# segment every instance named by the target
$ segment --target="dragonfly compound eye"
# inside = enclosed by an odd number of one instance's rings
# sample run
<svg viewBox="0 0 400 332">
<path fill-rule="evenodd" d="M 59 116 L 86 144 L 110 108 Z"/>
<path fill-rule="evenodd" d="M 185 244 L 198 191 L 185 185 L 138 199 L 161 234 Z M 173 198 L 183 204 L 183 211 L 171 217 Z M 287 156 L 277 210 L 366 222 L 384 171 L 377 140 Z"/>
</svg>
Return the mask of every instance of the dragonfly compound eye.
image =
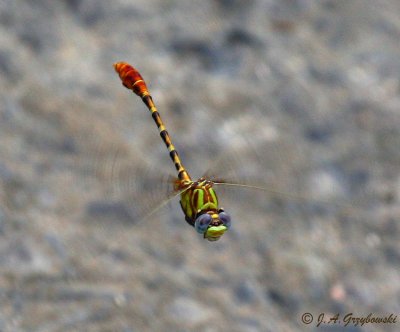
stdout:
<svg viewBox="0 0 400 332">
<path fill-rule="evenodd" d="M 224 225 L 225 225 L 227 229 L 229 229 L 231 225 L 231 218 L 229 214 L 228 216 L 228 214 L 224 212 L 220 212 L 219 214 L 219 218 Z"/>
<path fill-rule="evenodd" d="M 205 213 L 196 218 L 195 223 L 195 229 L 198 233 L 202 234 L 205 233 L 210 224 L 212 220 L 211 214 Z"/>
</svg>

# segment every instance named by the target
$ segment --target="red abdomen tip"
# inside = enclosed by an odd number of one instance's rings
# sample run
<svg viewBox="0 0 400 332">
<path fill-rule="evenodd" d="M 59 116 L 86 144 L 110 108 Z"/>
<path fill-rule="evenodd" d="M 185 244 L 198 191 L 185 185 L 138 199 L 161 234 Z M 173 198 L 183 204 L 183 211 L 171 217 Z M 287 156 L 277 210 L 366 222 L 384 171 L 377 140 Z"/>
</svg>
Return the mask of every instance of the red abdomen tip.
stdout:
<svg viewBox="0 0 400 332">
<path fill-rule="evenodd" d="M 127 88 L 131 90 L 136 94 L 141 97 L 149 94 L 147 87 L 142 77 L 138 71 L 133 67 L 127 63 L 123 62 L 118 62 L 114 64 L 115 71 L 118 73 L 123 85 Z"/>
</svg>

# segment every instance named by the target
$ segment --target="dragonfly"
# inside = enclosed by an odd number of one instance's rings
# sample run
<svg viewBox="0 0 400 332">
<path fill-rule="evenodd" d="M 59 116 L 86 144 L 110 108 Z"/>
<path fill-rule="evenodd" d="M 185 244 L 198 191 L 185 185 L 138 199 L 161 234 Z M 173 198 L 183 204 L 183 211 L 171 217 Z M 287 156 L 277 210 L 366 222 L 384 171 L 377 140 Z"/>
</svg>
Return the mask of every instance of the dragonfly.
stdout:
<svg viewBox="0 0 400 332">
<path fill-rule="evenodd" d="M 173 178 L 172 183 L 173 189 L 162 202 L 156 202 L 155 206 L 151 207 L 146 217 L 152 214 L 163 206 L 173 198 L 180 196 L 180 205 L 187 223 L 191 226 L 208 241 L 217 241 L 231 228 L 232 224 L 231 216 L 219 204 L 219 200 L 215 188 L 221 186 L 238 188 L 262 190 L 271 193 L 285 196 L 291 199 L 297 200 L 302 198 L 294 194 L 283 193 L 272 189 L 240 182 L 234 182 L 205 175 L 194 181 L 188 171 L 184 166 L 163 121 L 144 80 L 139 71 L 129 64 L 125 62 L 116 62 L 113 67 L 120 77 L 123 86 L 130 90 L 142 99 L 157 126 L 160 136 L 168 151 L 177 173 L 177 176 Z"/>
<path fill-rule="evenodd" d="M 124 87 L 132 91 L 140 97 L 150 112 L 152 117 L 158 128 L 160 136 L 169 151 L 169 155 L 175 167 L 177 173 L 177 177 L 174 182 L 174 186 L 175 196 L 180 196 L 180 205 L 185 217 L 186 222 L 193 227 L 200 234 L 209 241 L 218 241 L 231 226 L 231 217 L 223 208 L 219 206 L 218 196 L 214 188 L 215 185 L 220 185 L 257 188 L 256 187 L 238 183 L 233 183 L 221 180 L 217 181 L 205 176 L 193 181 L 188 171 L 184 166 L 167 130 L 143 78 L 136 68 L 125 62 L 116 62 L 114 67 L 120 78 Z"/>
</svg>

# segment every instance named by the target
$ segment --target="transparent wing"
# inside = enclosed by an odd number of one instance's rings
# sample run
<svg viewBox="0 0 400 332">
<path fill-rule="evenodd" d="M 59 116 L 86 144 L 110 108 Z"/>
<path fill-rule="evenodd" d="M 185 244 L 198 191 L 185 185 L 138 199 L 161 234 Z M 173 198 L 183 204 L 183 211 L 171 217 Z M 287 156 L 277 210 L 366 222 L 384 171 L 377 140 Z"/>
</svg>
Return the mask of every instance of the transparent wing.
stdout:
<svg viewBox="0 0 400 332">
<path fill-rule="evenodd" d="M 263 206 L 267 206 L 267 201 L 272 201 L 304 211 L 319 212 L 334 209 L 338 209 L 349 212 L 355 207 L 354 201 L 349 200 L 349 190 L 345 176 L 332 166 L 321 163 L 313 163 L 315 152 L 307 145 L 279 133 L 262 114 L 255 112 L 248 112 L 232 120 L 227 120 L 221 127 L 216 130 L 221 140 L 227 140 L 227 149 L 216 155 L 204 176 L 214 181 L 218 187 L 218 190 L 223 189 L 223 194 L 231 196 L 236 200 L 241 197 L 243 191 L 253 191 L 253 196 L 266 202 Z M 248 130 L 243 130 L 248 122 Z"/>
<path fill-rule="evenodd" d="M 105 190 L 105 197 L 115 202 L 123 203 L 133 220 L 137 222 L 141 221 L 153 214 L 166 204 L 173 198 L 180 194 L 175 189 L 175 184 L 176 178 L 155 166 L 148 163 L 133 155 L 131 151 L 116 147 L 105 150 L 101 147 L 95 150 L 94 158 L 89 158 L 87 166 L 85 178 L 88 179 L 92 176 L 104 186 Z"/>
<path fill-rule="evenodd" d="M 77 177 L 79 182 L 73 185 L 83 187 L 87 197 L 81 199 L 87 201 L 85 208 L 86 213 L 93 217 L 105 217 L 109 219 L 119 219 L 129 222 L 141 222 L 167 204 L 181 192 L 175 190 L 176 177 L 167 172 L 171 167 L 160 168 L 160 162 L 153 162 L 151 158 L 147 158 L 145 154 L 151 154 L 151 151 L 140 151 L 123 136 L 124 131 L 123 126 L 117 126 L 113 123 L 101 121 L 101 117 L 89 119 L 82 118 L 83 114 L 77 121 L 76 115 L 70 125 L 74 129 L 72 137 L 75 152 L 70 159 L 70 166 L 81 175 Z"/>
</svg>

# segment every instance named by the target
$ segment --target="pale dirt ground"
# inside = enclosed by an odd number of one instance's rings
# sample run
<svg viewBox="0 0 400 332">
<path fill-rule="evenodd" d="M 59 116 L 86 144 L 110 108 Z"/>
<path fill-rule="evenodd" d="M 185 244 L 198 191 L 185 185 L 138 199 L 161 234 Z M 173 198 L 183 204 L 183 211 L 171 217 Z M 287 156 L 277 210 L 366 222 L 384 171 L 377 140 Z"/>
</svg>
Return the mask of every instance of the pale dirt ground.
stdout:
<svg viewBox="0 0 400 332">
<path fill-rule="evenodd" d="M 203 1 L 161 0 L 131 1 L 80 0 L 58 1 L 0 1 L 0 271 L 0 331 L 395 331 L 400 329 L 400 318 L 397 325 L 370 325 L 343 328 L 343 324 L 316 326 L 315 320 L 321 312 L 328 316 L 353 312 L 355 316 L 400 314 L 399 238 L 400 192 L 400 1 L 225 0 Z M 217 188 L 222 205 L 233 217 L 233 228 L 217 243 L 206 242 L 185 223 L 177 199 L 140 223 L 140 217 L 163 198 L 167 189 L 162 181 L 175 171 L 148 113 L 141 101 L 122 87 L 111 65 L 123 59 L 140 69 L 186 167 L 198 177 L 211 166 L 215 174 L 246 183 L 262 185 L 287 195 L 234 188 Z M 314 322 L 306 326 L 300 319 L 305 311 L 314 314 Z"/>
</svg>

